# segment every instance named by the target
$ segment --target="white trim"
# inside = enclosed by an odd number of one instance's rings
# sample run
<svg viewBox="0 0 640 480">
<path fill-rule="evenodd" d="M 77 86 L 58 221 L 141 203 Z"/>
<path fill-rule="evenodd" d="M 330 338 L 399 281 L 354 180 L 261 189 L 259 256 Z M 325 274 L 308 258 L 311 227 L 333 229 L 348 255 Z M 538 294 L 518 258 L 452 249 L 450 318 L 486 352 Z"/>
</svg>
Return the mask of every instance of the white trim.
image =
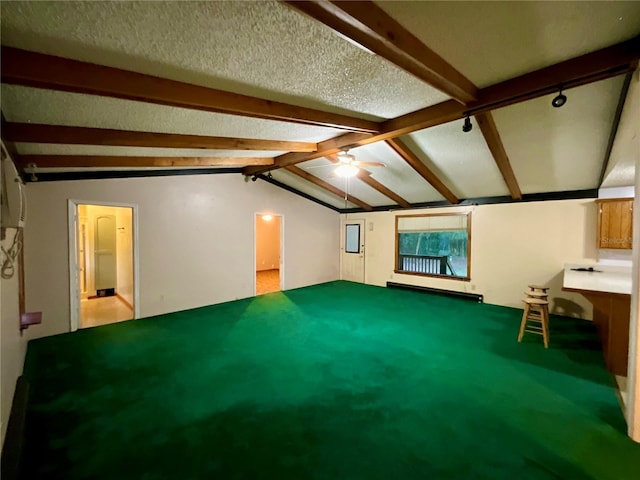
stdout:
<svg viewBox="0 0 640 480">
<path fill-rule="evenodd" d="M 77 250 L 76 235 L 77 209 L 79 205 L 89 205 L 104 206 L 128 208 L 132 208 L 132 217 L 133 265 L 133 271 L 134 315 L 134 319 L 140 318 L 139 281 L 139 261 L 138 204 L 84 200 L 74 199 L 68 199 L 68 206 L 69 274 L 70 316 L 70 331 L 76 331 L 79 327 L 80 297 L 77 267 L 75 263 L 75 255 Z M 76 284 L 74 288 L 74 279 Z"/>
<path fill-rule="evenodd" d="M 68 203 L 68 240 L 69 249 L 68 256 L 69 274 L 70 316 L 70 331 L 73 332 L 79 328 L 79 301 L 80 294 L 79 290 L 78 273 L 76 262 L 77 240 L 76 236 L 77 224 L 77 205 L 79 205 L 69 198 Z"/>
<path fill-rule="evenodd" d="M 345 244 L 346 240 L 346 224 L 361 224 L 360 233 L 360 242 L 362 261 L 362 282 L 358 282 L 365 284 L 366 282 L 366 253 L 367 249 L 366 242 L 366 233 L 367 219 L 360 217 L 350 218 L 348 213 L 341 218 L 340 233 L 340 279 L 344 281 L 343 267 L 344 269 L 344 258 L 346 246 Z"/>
</svg>

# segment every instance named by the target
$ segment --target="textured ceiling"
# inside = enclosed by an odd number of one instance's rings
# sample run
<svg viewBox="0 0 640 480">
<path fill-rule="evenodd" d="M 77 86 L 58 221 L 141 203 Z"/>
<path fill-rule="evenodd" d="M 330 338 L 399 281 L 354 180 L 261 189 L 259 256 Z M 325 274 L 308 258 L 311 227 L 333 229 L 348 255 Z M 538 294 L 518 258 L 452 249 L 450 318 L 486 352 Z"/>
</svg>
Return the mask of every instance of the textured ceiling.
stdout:
<svg viewBox="0 0 640 480">
<path fill-rule="evenodd" d="M 14 86 L 2 84 L 2 110 L 8 121 L 23 122 L 142 131 L 245 138 L 317 142 L 339 135 L 341 131 L 336 129 L 303 125 L 284 122 L 258 119 L 186 109 L 104 97 Z"/>
<path fill-rule="evenodd" d="M 494 117 L 523 193 L 545 192 L 594 188 L 598 182 L 616 107 L 623 81 L 622 76 L 565 91 L 568 101 L 564 107 L 557 109 L 551 107 L 552 95 L 494 111 Z"/>
<path fill-rule="evenodd" d="M 446 101 L 449 97 L 376 54 L 365 50 L 319 22 L 280 2 L 270 1 L 176 2 L 0 2 L 2 44 L 309 108 L 376 121 L 390 119 Z M 640 34 L 640 2 L 392 2 L 374 2 L 479 88 L 624 41 Z M 624 77 L 620 76 L 564 91 L 569 101 L 561 110 L 550 107 L 552 94 L 492 111 L 492 115 L 520 190 L 525 194 L 597 189 Z M 2 113 L 9 122 L 46 124 L 150 132 L 317 143 L 346 134 L 345 130 L 201 111 L 114 98 L 2 84 Z M 401 136 L 400 140 L 459 200 L 511 195 L 475 117 L 472 132 L 462 133 L 462 119 Z M 350 149 L 358 160 L 382 162 L 386 167 L 368 168 L 372 178 L 412 204 L 444 201 L 444 196 L 383 141 Z M 18 143 L 18 154 L 142 156 L 278 157 L 286 151 L 181 149 L 30 143 Z M 632 185 L 638 154 L 639 80 L 637 73 L 631 84 L 603 186 Z M 332 163 L 323 157 L 297 164 L 299 168 L 375 207 L 394 206 L 397 202 L 358 179 L 346 180 L 334 177 Z M 272 171 L 273 179 L 339 209 L 356 206 L 285 169 Z M 56 168 L 48 171 L 78 171 L 70 168 Z"/>
<path fill-rule="evenodd" d="M 339 37 L 326 27 L 278 2 L 211 2 L 2 2 L 2 44 L 100 64 L 258 97 L 341 113 L 353 113 L 368 118 L 391 118 L 447 99 L 442 94 L 376 56 L 368 53 Z"/>
<path fill-rule="evenodd" d="M 390 1 L 377 3 L 388 13 L 477 85 L 483 87 L 629 39 L 639 33 L 640 11 L 640 2 L 636 1 L 520 1 L 516 2 L 452 1 Z"/>
</svg>

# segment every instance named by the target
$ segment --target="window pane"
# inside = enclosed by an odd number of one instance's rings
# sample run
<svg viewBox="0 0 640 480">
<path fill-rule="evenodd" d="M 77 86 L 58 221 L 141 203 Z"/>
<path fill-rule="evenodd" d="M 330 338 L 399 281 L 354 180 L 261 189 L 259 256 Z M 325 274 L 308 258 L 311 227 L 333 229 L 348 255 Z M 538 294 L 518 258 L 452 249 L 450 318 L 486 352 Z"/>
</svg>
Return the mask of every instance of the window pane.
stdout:
<svg viewBox="0 0 640 480">
<path fill-rule="evenodd" d="M 345 242 L 345 253 L 360 253 L 360 224 L 347 224 L 345 230 L 346 237 Z"/>
<path fill-rule="evenodd" d="M 469 251 L 470 225 L 467 214 L 461 215 L 441 215 L 402 217 L 397 218 L 398 231 L 397 244 L 397 271 L 399 272 L 462 278 L 469 278 Z"/>
</svg>

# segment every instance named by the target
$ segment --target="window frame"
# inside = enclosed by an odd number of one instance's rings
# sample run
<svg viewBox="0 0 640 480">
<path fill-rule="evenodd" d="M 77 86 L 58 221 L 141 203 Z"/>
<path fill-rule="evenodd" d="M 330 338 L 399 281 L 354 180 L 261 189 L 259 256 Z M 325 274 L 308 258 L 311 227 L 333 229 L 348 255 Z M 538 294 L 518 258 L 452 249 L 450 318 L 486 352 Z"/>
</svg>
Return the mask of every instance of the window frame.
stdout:
<svg viewBox="0 0 640 480">
<path fill-rule="evenodd" d="M 395 215 L 395 256 L 394 273 L 398 274 L 409 275 L 464 281 L 471 281 L 471 249 L 472 233 L 471 229 L 472 217 L 471 212 L 458 212 L 454 213 L 440 213 L 422 214 L 400 215 Z M 420 217 L 441 217 L 443 216 L 466 216 L 467 246 L 467 270 L 465 276 L 458 276 L 406 271 L 399 268 L 400 247 L 399 228 L 399 222 L 401 218 Z M 432 230 L 433 233 L 439 230 Z"/>
</svg>

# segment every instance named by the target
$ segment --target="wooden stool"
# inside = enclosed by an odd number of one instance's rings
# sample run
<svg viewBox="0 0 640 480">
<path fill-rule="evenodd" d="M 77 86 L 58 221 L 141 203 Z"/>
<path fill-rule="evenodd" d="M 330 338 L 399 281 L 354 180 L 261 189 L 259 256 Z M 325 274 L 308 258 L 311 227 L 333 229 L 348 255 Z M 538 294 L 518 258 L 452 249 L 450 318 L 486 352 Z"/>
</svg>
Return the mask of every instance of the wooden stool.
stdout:
<svg viewBox="0 0 640 480">
<path fill-rule="evenodd" d="M 539 291 L 528 291 L 530 292 L 525 292 L 525 295 L 530 298 L 538 298 L 543 300 L 547 300 L 548 296 L 549 295 L 545 292 Z"/>
<path fill-rule="evenodd" d="M 537 334 L 543 336 L 544 346 L 548 349 L 549 333 L 548 329 L 549 323 L 548 301 L 543 299 L 530 297 L 524 299 L 525 307 L 523 313 L 518 339 L 520 343 L 525 332 Z M 527 322 L 533 322 L 541 325 L 531 325 Z"/>
<path fill-rule="evenodd" d="M 531 292 L 541 292 L 546 294 L 549 289 L 549 287 L 538 285 L 533 284 L 528 286 Z"/>
</svg>

